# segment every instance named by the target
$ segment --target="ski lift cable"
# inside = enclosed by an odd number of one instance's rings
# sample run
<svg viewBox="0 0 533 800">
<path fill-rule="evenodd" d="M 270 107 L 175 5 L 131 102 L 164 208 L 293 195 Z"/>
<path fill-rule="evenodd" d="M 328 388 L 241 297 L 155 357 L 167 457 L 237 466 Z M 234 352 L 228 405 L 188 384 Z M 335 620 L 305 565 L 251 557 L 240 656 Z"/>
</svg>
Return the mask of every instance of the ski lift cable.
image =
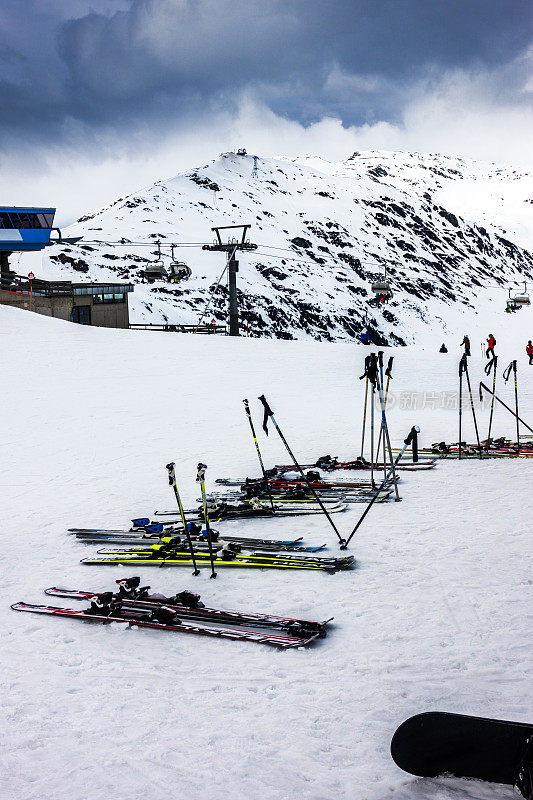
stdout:
<svg viewBox="0 0 533 800">
<path fill-rule="evenodd" d="M 138 247 L 154 247 L 158 242 L 134 241 L 130 241 L 124 242 L 120 241 L 88 240 L 83 239 L 84 244 L 93 245 L 102 245 L 120 247 L 127 247 L 131 246 Z M 161 242 L 161 248 L 202 247 L 207 243 L 194 242 Z M 291 257 L 287 256 L 276 255 L 268 253 L 258 253 L 270 257 L 312 263 L 317 263 L 311 259 L 295 256 Z M 294 249 L 290 248 L 284 248 L 262 243 L 257 246 L 262 248 L 294 253 Z M 370 261 L 365 258 L 365 263 L 383 267 L 383 262 Z M 336 262 L 324 259 L 324 263 L 336 264 Z M 392 263 L 397 263 L 395 260 L 387 259 Z"/>
<path fill-rule="evenodd" d="M 255 254 L 287 261 L 294 261 L 302 263 L 307 263 L 323 265 L 324 264 L 339 267 L 339 262 L 325 259 L 320 262 L 314 261 L 316 260 L 300 257 L 291 257 L 269 253 L 265 253 L 257 250 Z M 383 268 L 383 264 L 376 262 L 366 260 L 363 255 L 362 260 L 366 264 Z M 258 247 L 263 247 L 263 245 L 258 245 Z"/>
<path fill-rule="evenodd" d="M 268 249 L 282 250 L 282 251 L 294 253 L 294 248 L 284 248 L 261 243 L 257 246 Z M 383 267 L 383 262 L 371 261 L 365 258 L 365 263 L 374 264 Z M 385 257 L 382 261 L 386 263 L 388 261 L 393 264 L 397 264 L 398 261 L 394 259 L 385 259 Z M 312 263 L 317 263 L 310 259 L 296 258 L 291 259 L 302 261 L 306 260 Z M 287 260 L 291 258 L 283 256 L 278 256 L 288 259 Z M 325 259 L 325 263 L 335 263 L 333 262 L 329 262 Z"/>
<path fill-rule="evenodd" d="M 140 247 L 144 246 L 153 247 L 158 243 L 156 242 L 145 242 L 129 241 L 125 242 L 119 241 L 89 240 L 84 239 L 82 244 L 97 245 L 104 245 L 114 247 L 131 247 L 129 246 Z M 183 247 L 203 247 L 204 243 L 188 242 L 182 242 L 178 243 L 170 242 L 161 242 L 161 248 L 169 248 L 173 246 L 176 248 Z"/>
<path fill-rule="evenodd" d="M 127 241 L 83 240 L 83 244 L 92 245 L 105 245 L 111 247 L 154 247 L 158 242 L 134 241 Z M 308 263 L 317 264 L 315 260 L 299 256 L 293 256 L 277 255 L 273 253 L 267 253 L 256 250 L 257 255 L 267 256 L 271 258 L 281 259 L 303 263 Z M 161 242 L 161 248 L 203 248 L 205 243 L 199 242 Z M 371 261 L 362 256 L 361 259 L 367 265 L 383 268 L 388 262 L 394 264 L 398 263 L 396 260 L 383 258 L 383 262 Z M 269 250 L 276 250 L 288 253 L 294 253 L 293 248 L 287 248 L 261 243 L 257 247 Z M 504 282 L 504 285 L 495 283 L 494 284 L 484 283 L 484 288 L 508 288 L 510 282 Z M 322 263 L 330 265 L 338 266 L 338 262 L 332 260 L 324 259 Z M 513 281 L 511 286 L 520 285 L 524 281 Z M 527 294 L 526 290 L 523 294 Z"/>
</svg>

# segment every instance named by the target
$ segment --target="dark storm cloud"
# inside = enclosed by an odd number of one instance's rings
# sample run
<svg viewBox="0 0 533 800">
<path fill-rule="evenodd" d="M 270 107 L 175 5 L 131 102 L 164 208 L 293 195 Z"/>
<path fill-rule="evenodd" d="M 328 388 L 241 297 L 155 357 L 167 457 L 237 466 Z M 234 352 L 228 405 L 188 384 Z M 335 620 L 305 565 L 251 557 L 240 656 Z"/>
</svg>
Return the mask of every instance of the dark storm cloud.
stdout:
<svg viewBox="0 0 533 800">
<path fill-rule="evenodd" d="M 4 45 L 0 88 L 0 143 L 15 136 L 36 140 L 56 140 L 78 123 L 96 135 L 99 129 L 122 131 L 153 120 L 170 122 L 199 114 L 203 109 L 229 107 L 241 89 L 249 88 L 276 112 L 304 122 L 330 114 L 340 115 L 346 125 L 379 117 L 392 120 L 410 89 L 422 78 L 456 68 L 490 69 L 510 62 L 526 49 L 531 37 L 532 8 L 529 0 L 125 0 L 78 0 L 75 4 L 44 0 L 25 3 L 24 26 L 20 25 L 21 0 L 4 0 L 0 16 Z M 508 93 L 520 76 L 510 73 L 506 77 Z"/>
</svg>

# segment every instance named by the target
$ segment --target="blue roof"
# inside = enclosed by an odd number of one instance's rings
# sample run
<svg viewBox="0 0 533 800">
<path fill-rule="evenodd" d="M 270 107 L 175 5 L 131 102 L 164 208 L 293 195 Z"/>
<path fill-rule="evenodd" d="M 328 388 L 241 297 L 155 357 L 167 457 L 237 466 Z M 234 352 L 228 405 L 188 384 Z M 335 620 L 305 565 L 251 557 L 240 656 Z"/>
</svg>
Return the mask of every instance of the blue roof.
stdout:
<svg viewBox="0 0 533 800">
<path fill-rule="evenodd" d="M 0 205 L 0 251 L 31 251 L 40 250 L 49 244 L 56 209 L 47 207 L 17 207 Z"/>
</svg>

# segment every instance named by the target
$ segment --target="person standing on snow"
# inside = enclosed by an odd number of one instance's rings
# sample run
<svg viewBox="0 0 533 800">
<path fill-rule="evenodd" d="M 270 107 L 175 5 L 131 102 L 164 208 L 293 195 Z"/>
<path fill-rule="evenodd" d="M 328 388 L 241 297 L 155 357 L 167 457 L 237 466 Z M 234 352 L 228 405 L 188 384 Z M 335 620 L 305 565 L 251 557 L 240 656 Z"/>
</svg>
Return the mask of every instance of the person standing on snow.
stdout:
<svg viewBox="0 0 533 800">
<path fill-rule="evenodd" d="M 528 355 L 529 359 L 529 365 L 533 365 L 533 345 L 531 340 L 528 340 L 528 342 L 526 346 L 526 354 Z"/>
<path fill-rule="evenodd" d="M 470 341 L 469 337 L 465 334 L 460 346 L 464 346 L 465 350 L 464 349 L 464 353 L 466 356 L 470 356 Z"/>
<path fill-rule="evenodd" d="M 486 351 L 486 355 L 487 359 L 494 358 L 494 349 L 496 344 L 496 340 L 492 333 L 491 333 L 487 339 L 488 346 Z"/>
<path fill-rule="evenodd" d="M 360 340 L 363 344 L 370 345 L 371 343 L 370 331 L 369 331 L 368 327 L 364 327 L 360 335 Z"/>
</svg>

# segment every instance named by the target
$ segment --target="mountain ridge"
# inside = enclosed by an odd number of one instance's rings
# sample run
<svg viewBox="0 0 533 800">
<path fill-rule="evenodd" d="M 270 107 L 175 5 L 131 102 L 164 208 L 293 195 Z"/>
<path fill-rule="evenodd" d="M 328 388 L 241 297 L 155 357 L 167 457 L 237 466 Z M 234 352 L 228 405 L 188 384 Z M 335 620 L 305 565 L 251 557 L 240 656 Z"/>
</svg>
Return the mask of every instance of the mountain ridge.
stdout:
<svg viewBox="0 0 533 800">
<path fill-rule="evenodd" d="M 195 168 L 126 195 L 83 217 L 67 229 L 66 235 L 85 237 L 78 245 L 50 247 L 43 261 L 43 272 L 54 278 L 76 275 L 77 280 L 126 280 L 139 284 L 130 299 L 132 322 L 196 322 L 213 291 L 207 317 L 223 323 L 227 316 L 227 289 L 223 281 L 214 289 L 226 262 L 223 254 L 202 252 L 201 245 L 211 240 L 214 225 L 251 224 L 249 239 L 259 245 L 257 251 L 239 255 L 238 291 L 243 334 L 280 337 L 351 341 L 367 323 L 377 343 L 407 344 L 431 331 L 465 327 L 467 317 L 497 303 L 503 311 L 506 295 L 504 287 L 533 279 L 533 256 L 527 246 L 533 239 L 532 208 L 533 178 L 525 171 L 448 156 L 365 150 L 337 163 L 309 155 L 294 159 L 224 154 L 203 167 Z M 143 268 L 157 257 L 156 241 L 160 241 L 166 265 L 170 259 L 170 243 L 177 244 L 176 257 L 192 267 L 193 277 L 177 286 L 159 281 L 151 285 L 140 283 Z M 371 293 L 371 282 L 382 275 L 386 265 L 394 294 L 390 303 L 380 306 Z"/>
</svg>

